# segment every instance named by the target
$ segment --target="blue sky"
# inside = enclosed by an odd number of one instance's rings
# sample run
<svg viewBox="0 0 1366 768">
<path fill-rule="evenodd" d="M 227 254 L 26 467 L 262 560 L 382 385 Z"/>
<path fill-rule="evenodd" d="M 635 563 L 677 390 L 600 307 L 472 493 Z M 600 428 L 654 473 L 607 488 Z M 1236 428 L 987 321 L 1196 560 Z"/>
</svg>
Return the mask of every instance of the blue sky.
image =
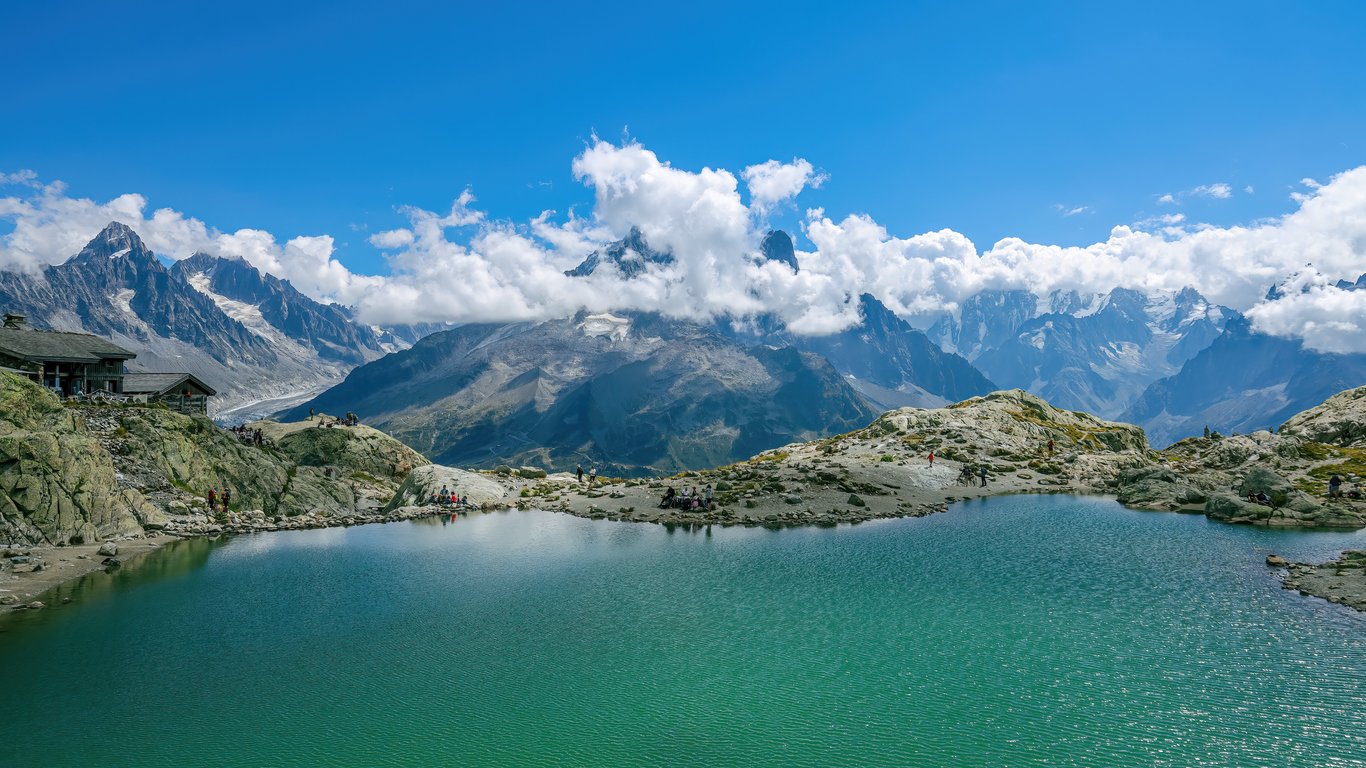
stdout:
<svg viewBox="0 0 1366 768">
<path fill-rule="evenodd" d="M 384 269 L 362 233 L 402 225 L 396 205 L 442 210 L 467 186 L 491 216 L 524 222 L 543 209 L 588 208 L 593 193 L 572 178 L 571 163 L 594 134 L 617 141 L 625 132 L 678 168 L 741 168 L 767 159 L 806 158 L 830 178 L 781 212 L 776 222 L 795 229 L 799 208 L 821 206 L 834 217 L 864 211 L 898 235 L 953 227 L 983 247 L 1006 235 L 1044 243 L 1083 244 L 1104 240 L 1111 227 L 1155 213 L 1157 195 L 1222 182 L 1234 189 L 1229 199 L 1190 198 L 1183 209 L 1191 219 L 1225 225 L 1288 212 L 1290 185 L 1354 168 L 1366 159 L 1366 5 L 1358 3 L 804 3 L 552 4 L 494 8 L 492 4 L 330 2 L 325 4 L 236 3 L 212 9 L 177 3 L 10 3 L 0 9 L 0 63 L 7 74 L 0 125 L 0 171 L 35 170 L 41 179 L 66 181 L 71 195 L 102 200 L 133 191 L 222 229 L 263 228 L 281 237 L 332 233 L 340 260 L 361 273 Z"/>
</svg>

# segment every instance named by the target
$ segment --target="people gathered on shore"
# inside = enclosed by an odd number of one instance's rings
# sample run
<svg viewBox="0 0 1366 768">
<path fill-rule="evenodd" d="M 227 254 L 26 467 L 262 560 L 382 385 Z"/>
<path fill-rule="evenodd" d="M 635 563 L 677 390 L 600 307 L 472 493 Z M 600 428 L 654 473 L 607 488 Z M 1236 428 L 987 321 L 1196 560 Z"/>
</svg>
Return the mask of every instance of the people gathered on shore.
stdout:
<svg viewBox="0 0 1366 768">
<path fill-rule="evenodd" d="M 714 506 L 715 501 L 712 486 L 708 483 L 699 494 L 697 486 L 685 487 L 681 493 L 671 486 L 667 488 L 659 504 L 660 509 L 705 510 L 710 511 Z"/>
<path fill-rule="evenodd" d="M 457 493 L 451 490 L 444 483 L 437 493 L 433 494 L 428 504 L 440 506 L 448 506 L 467 507 L 471 506 L 467 496 L 462 497 Z"/>
</svg>

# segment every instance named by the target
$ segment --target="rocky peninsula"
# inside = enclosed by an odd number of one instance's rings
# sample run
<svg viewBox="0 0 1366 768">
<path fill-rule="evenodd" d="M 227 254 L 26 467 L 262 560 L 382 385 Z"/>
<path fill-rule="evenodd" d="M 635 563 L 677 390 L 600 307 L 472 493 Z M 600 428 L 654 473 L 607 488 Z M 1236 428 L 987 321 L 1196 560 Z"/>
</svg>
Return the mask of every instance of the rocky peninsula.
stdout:
<svg viewBox="0 0 1366 768">
<path fill-rule="evenodd" d="M 183 414 L 161 407 L 63 404 L 53 394 L 20 376 L 0 372 L 0 605 L 27 606 L 40 591 L 95 569 L 119 566 L 129 557 L 176 538 L 392 521 L 430 512 L 416 509 L 393 511 L 386 507 L 411 470 L 430 463 L 407 446 L 368 426 L 325 427 L 316 422 L 294 424 L 254 423 L 265 435 L 261 445 L 218 426 L 204 416 Z M 207 492 L 231 490 L 231 504 L 209 509 Z"/>
<path fill-rule="evenodd" d="M 263 434 L 261 445 L 197 417 L 154 407 L 69 406 L 21 377 L 0 373 L 0 546 L 0 605 L 27 606 L 42 589 L 176 538 L 383 522 L 451 512 L 429 504 L 443 486 L 466 498 L 471 509 L 542 508 L 590 518 L 678 525 L 827 525 L 933 514 L 960 500 L 1019 493 L 1107 494 L 1139 509 L 1200 513 L 1229 523 L 1326 528 L 1366 527 L 1366 501 L 1325 497 L 1326 480 L 1335 474 L 1352 483 L 1366 472 L 1366 387 L 1345 392 L 1289 420 L 1277 433 L 1200 437 L 1153 451 L 1140 428 L 1061 409 L 1021 390 L 997 392 L 937 409 L 903 408 L 887 412 L 859 431 L 770 450 L 736 464 L 660 477 L 578 479 L 574 474 L 529 467 L 470 470 L 434 465 L 404 444 L 370 427 L 260 421 L 247 426 Z M 1325 582 L 1292 571 L 1286 587 L 1312 593 L 1355 594 L 1352 579 L 1366 581 L 1352 559 Z M 711 487 L 712 508 L 660 507 L 666 490 L 703 492 Z M 206 490 L 227 487 L 233 494 L 229 509 L 208 509 Z M 99 554 L 108 544 L 119 554 Z M 1360 601 L 1338 600 L 1361 609 Z"/>
</svg>

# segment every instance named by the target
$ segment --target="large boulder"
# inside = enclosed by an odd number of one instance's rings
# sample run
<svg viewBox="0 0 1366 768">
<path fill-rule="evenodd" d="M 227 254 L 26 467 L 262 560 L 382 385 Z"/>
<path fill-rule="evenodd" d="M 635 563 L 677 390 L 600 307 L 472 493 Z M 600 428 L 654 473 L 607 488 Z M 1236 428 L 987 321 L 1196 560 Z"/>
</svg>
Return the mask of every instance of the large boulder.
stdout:
<svg viewBox="0 0 1366 768">
<path fill-rule="evenodd" d="M 1336 394 L 1321 404 L 1293 416 L 1282 425 L 1280 432 L 1284 435 L 1293 435 L 1309 441 L 1349 447 L 1366 445 L 1366 385 Z"/>
<path fill-rule="evenodd" d="M 1206 495 L 1169 468 L 1158 466 L 1128 468 L 1120 472 L 1116 491 L 1117 501 L 1130 506 L 1154 509 L 1175 509 L 1179 507 L 1203 504 L 1207 501 Z"/>
<path fill-rule="evenodd" d="M 1273 506 L 1282 506 L 1289 502 L 1292 496 L 1297 493 L 1294 487 L 1289 481 L 1272 471 L 1261 466 L 1248 471 L 1239 486 L 1239 493 L 1245 497 L 1251 494 L 1264 493 L 1271 497 Z"/>
<path fill-rule="evenodd" d="M 137 514 L 146 502 L 138 492 L 122 489 L 113 461 L 78 413 L 64 408 L 54 395 L 23 377 L 0 372 L 0 540 L 28 544 L 59 544 L 93 541 L 114 536 L 140 533 Z"/>
<path fill-rule="evenodd" d="M 508 499 L 511 494 L 510 488 L 485 475 L 442 465 L 429 464 L 415 469 L 407 475 L 397 492 L 385 508 L 388 512 L 400 507 L 425 504 L 444 486 L 452 492 L 468 499 L 472 504 L 478 505 L 498 503 Z"/>
<path fill-rule="evenodd" d="M 1274 510 L 1269 506 L 1253 503 L 1225 494 L 1217 494 L 1208 499 L 1205 511 L 1206 516 L 1212 519 L 1228 522 L 1264 523 L 1272 517 Z"/>
</svg>

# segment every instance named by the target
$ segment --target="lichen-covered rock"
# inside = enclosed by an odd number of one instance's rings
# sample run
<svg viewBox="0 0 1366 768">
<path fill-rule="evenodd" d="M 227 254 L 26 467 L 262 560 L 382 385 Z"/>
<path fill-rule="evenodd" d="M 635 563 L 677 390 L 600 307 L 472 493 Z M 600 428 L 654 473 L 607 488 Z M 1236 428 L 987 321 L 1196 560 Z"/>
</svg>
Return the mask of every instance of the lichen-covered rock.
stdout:
<svg viewBox="0 0 1366 768">
<path fill-rule="evenodd" d="M 118 411 L 116 431 L 105 440 L 130 476 L 134 476 L 146 492 L 175 490 L 202 498 L 213 488 L 220 498 L 224 488 L 230 490 L 233 507 L 261 509 L 274 513 L 291 478 L 292 462 L 282 455 L 247 444 L 202 416 L 194 416 L 156 408 L 129 408 Z"/>
<path fill-rule="evenodd" d="M 428 502 L 445 486 L 449 491 L 462 497 L 467 497 L 472 504 L 479 505 L 503 502 L 511 497 L 510 488 L 486 475 L 440 465 L 430 464 L 415 469 L 407 476 L 385 509 L 391 511 L 401 507 L 421 505 Z"/>
<path fill-rule="evenodd" d="M 1269 506 L 1246 501 L 1226 494 L 1222 494 L 1209 497 L 1206 505 L 1205 514 L 1212 519 L 1228 522 L 1266 522 L 1273 516 L 1273 509 Z"/>
<path fill-rule="evenodd" d="M 414 469 L 431 463 L 415 451 L 379 430 L 361 425 L 352 427 L 332 427 L 308 426 L 281 434 L 274 442 L 281 451 L 302 466 L 335 466 L 398 483 Z M 260 426 L 259 422 L 250 426 Z"/>
<path fill-rule="evenodd" d="M 1024 456 L 1036 456 L 1046 452 L 1048 442 L 1052 439 L 1054 454 L 1109 452 L 1146 452 L 1149 446 L 1142 429 L 1133 425 L 1105 421 L 1089 414 L 1058 409 L 1037 396 L 1018 389 L 995 392 L 939 409 L 903 408 L 883 414 L 870 428 L 892 429 L 907 432 L 925 432 L 954 433 L 960 440 L 986 450 L 1009 452 Z"/>
<path fill-rule="evenodd" d="M 1160 466 L 1128 468 L 1120 472 L 1116 492 L 1117 500 L 1126 505 L 1152 509 L 1176 509 L 1182 507 L 1200 505 L 1207 503 L 1207 495 L 1168 467 Z"/>
<path fill-rule="evenodd" d="M 138 493 L 127 493 L 120 486 L 111 457 L 77 414 L 63 407 L 55 396 L 23 377 L 0 372 L 0 539 L 24 544 L 60 544 L 89 541 L 140 531 L 136 515 L 144 501 Z"/>
<path fill-rule="evenodd" d="M 1245 476 L 1239 487 L 1239 492 L 1245 496 L 1252 494 L 1264 493 L 1271 497 L 1274 505 L 1283 505 L 1289 501 L 1295 490 L 1289 481 L 1268 469 L 1261 467 L 1256 467 L 1249 471 Z"/>
<path fill-rule="evenodd" d="M 1308 441 L 1346 447 L 1366 447 L 1366 385 L 1334 395 L 1320 405 L 1297 414 L 1286 421 L 1280 430 L 1281 435 L 1296 436 Z"/>
</svg>

